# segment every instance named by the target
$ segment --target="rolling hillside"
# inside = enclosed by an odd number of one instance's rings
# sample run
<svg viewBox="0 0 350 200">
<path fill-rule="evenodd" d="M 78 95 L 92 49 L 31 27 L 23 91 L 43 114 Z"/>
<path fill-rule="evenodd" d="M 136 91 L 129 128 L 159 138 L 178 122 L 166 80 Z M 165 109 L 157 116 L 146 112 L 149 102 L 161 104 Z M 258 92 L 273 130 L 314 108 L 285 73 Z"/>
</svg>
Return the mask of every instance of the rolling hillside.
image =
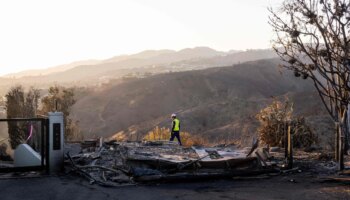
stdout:
<svg viewBox="0 0 350 200">
<path fill-rule="evenodd" d="M 77 102 L 73 111 L 73 117 L 79 121 L 83 131 L 88 137 L 99 135 L 107 137 L 119 132 L 123 133 L 131 139 L 139 139 L 149 130 L 157 126 L 169 126 L 170 121 L 169 116 L 174 112 L 178 114 L 182 124 L 182 129 L 191 133 L 201 135 L 207 138 L 216 140 L 225 139 L 236 140 L 244 144 L 248 144 L 256 133 L 257 122 L 254 117 L 259 110 L 271 102 L 272 97 L 280 98 L 287 95 L 294 101 L 297 114 L 309 116 L 310 120 L 317 116 L 327 116 L 324 111 L 310 81 L 302 81 L 294 77 L 292 73 L 283 70 L 283 76 L 278 69 L 279 59 L 269 59 L 243 63 L 234 66 L 156 75 L 147 78 L 131 80 L 118 85 L 105 88 L 98 92 L 91 92 Z"/>
<path fill-rule="evenodd" d="M 323 136 L 333 128 L 310 81 L 302 81 L 294 77 L 292 73 L 277 68 L 279 61 L 272 50 L 249 50 L 241 52 L 221 52 L 205 47 L 199 47 L 180 51 L 164 50 L 151 50 L 132 55 L 117 56 L 94 64 L 71 66 L 62 71 L 39 76 L 28 76 L 20 78 L 0 78 L 0 94 L 5 94 L 9 87 L 18 84 L 40 88 L 47 88 L 55 84 L 66 86 L 87 86 L 94 89 L 88 89 L 81 95 L 72 112 L 74 118 L 78 120 L 83 132 L 88 138 L 99 135 L 109 137 L 117 133 L 123 133 L 130 139 L 141 139 L 143 135 L 156 126 L 169 127 L 171 113 L 176 112 L 181 119 L 183 130 L 214 140 L 234 140 L 244 144 L 249 144 L 256 133 L 257 122 L 254 117 L 257 112 L 272 101 L 272 97 L 281 98 L 288 96 L 295 102 L 295 111 L 297 115 L 305 115 L 316 131 Z M 319 126 L 318 122 L 326 122 L 324 127 Z"/>
</svg>

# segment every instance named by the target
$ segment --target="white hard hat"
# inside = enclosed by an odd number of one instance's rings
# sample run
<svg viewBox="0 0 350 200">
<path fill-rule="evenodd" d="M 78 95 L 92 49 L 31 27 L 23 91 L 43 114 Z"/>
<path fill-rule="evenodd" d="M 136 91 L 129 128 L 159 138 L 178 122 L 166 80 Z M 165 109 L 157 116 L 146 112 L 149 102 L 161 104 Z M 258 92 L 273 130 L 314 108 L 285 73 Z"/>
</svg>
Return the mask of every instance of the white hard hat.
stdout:
<svg viewBox="0 0 350 200">
<path fill-rule="evenodd" d="M 176 114 L 174 113 L 170 116 L 172 117 L 176 117 Z"/>
</svg>

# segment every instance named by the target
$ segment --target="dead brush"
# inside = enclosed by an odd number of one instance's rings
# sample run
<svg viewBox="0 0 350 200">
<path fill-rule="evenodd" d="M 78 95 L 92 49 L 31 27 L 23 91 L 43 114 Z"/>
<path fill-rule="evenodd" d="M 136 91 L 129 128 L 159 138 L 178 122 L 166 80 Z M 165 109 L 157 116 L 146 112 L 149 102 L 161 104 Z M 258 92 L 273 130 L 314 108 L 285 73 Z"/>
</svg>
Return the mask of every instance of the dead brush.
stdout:
<svg viewBox="0 0 350 200">
<path fill-rule="evenodd" d="M 273 101 L 272 104 L 261 110 L 256 116 L 260 123 L 258 130 L 259 137 L 262 142 L 271 146 L 284 146 L 284 138 L 287 133 L 288 125 L 291 126 L 291 131 L 293 135 L 293 146 L 298 148 L 309 147 L 314 144 L 317 144 L 318 140 L 317 136 L 313 133 L 311 129 L 306 122 L 304 117 L 292 117 L 293 109 L 293 104 L 288 101 L 288 98 L 285 102 Z"/>
<path fill-rule="evenodd" d="M 171 135 L 170 129 L 168 128 L 163 127 L 161 128 L 157 126 L 155 128 L 147 133 L 143 139 L 146 141 L 150 141 L 163 140 L 169 140 L 169 139 Z"/>
<path fill-rule="evenodd" d="M 210 141 L 209 143 L 208 139 L 201 137 L 197 135 L 192 135 L 187 132 L 185 132 L 184 136 L 186 136 L 186 140 L 184 140 L 183 145 L 183 146 L 187 147 L 194 146 L 210 146 Z"/>
<path fill-rule="evenodd" d="M 210 144 L 208 140 L 199 136 L 191 134 L 190 133 L 185 131 L 181 131 L 180 134 L 182 144 L 184 147 L 197 146 L 209 146 Z M 143 140 L 148 141 L 152 141 L 169 140 L 171 136 L 171 133 L 169 128 L 161 127 L 163 128 L 161 128 L 157 126 L 156 127 L 147 133 L 143 139 Z"/>
</svg>

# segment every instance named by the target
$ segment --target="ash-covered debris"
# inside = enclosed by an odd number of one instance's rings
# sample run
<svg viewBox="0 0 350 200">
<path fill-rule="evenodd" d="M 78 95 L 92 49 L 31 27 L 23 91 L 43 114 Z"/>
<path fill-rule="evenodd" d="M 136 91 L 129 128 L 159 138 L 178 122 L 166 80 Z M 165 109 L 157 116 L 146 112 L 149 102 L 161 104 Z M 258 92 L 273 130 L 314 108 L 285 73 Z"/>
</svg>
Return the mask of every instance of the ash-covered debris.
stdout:
<svg viewBox="0 0 350 200">
<path fill-rule="evenodd" d="M 267 173 L 281 173 L 286 165 L 283 156 L 283 149 L 277 151 L 276 149 L 270 154 L 269 150 L 265 148 L 258 148 L 253 144 L 252 148 L 237 149 L 233 146 L 201 147 L 192 147 L 188 148 L 180 146 L 175 143 L 167 141 L 127 142 L 114 142 L 88 141 L 81 144 L 66 144 L 66 168 L 67 172 L 73 172 L 79 174 L 89 180 L 91 184 L 95 183 L 104 186 L 119 186 L 134 185 L 141 182 L 156 181 L 168 181 L 189 179 L 220 178 L 229 178 L 235 176 L 252 176 Z M 318 167 L 328 169 L 332 171 L 336 167 L 323 165 Z M 303 171 L 302 170 L 287 170 L 284 172 L 293 173 Z M 300 155 L 300 163 L 304 155 Z"/>
<path fill-rule="evenodd" d="M 91 184 L 96 183 L 103 186 L 122 186 L 127 185 L 134 184 L 129 175 L 129 169 L 125 168 L 124 167 L 122 159 L 122 153 L 120 148 L 115 148 L 115 145 L 104 145 L 99 147 L 95 145 L 92 145 L 81 149 L 81 151 L 74 154 L 69 151 L 71 149 L 75 150 L 84 145 L 78 144 L 68 144 L 66 148 L 66 172 L 75 172 L 81 175 L 89 180 Z"/>
</svg>

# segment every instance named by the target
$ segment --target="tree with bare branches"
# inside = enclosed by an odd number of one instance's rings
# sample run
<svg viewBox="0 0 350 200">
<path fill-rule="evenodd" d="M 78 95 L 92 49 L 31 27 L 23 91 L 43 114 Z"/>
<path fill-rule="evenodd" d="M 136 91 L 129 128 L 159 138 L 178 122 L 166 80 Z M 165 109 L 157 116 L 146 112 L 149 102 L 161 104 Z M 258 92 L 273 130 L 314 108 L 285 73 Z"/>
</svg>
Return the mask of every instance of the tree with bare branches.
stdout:
<svg viewBox="0 0 350 200">
<path fill-rule="evenodd" d="M 284 63 L 281 65 L 286 68 L 294 71 L 295 76 L 304 79 L 310 78 L 313 82 L 322 100 L 325 107 L 333 119 L 339 125 L 337 137 L 345 137 L 345 149 L 348 150 L 348 143 L 349 133 L 346 121 L 350 95 L 349 97 L 350 85 L 349 86 L 350 73 L 350 0 L 284 0 L 279 10 L 270 9 L 269 22 L 275 33 L 275 37 L 273 41 L 273 47 Z M 343 150 L 342 144 L 338 150 Z"/>
</svg>

